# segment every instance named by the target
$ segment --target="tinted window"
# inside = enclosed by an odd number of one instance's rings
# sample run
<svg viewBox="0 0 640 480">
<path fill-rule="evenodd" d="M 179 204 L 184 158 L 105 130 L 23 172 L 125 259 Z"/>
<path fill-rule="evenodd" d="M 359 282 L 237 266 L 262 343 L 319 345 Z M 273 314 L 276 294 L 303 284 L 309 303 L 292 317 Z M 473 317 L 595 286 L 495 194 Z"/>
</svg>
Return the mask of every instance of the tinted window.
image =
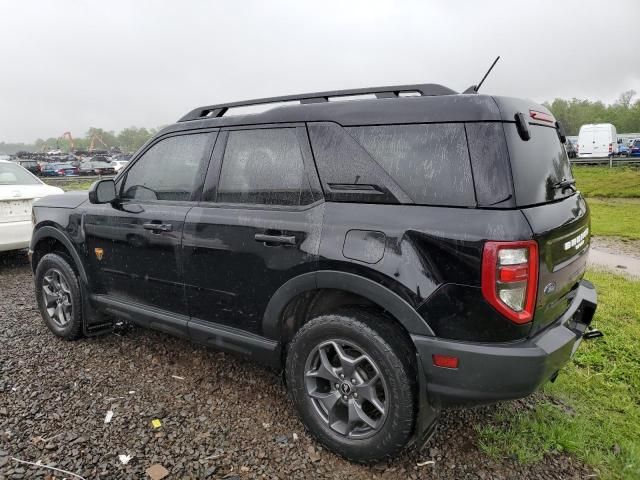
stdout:
<svg viewBox="0 0 640 480">
<path fill-rule="evenodd" d="M 558 188 L 556 184 L 564 180 L 569 180 L 573 179 L 567 154 L 560 141 L 555 128 L 542 126 L 530 125 L 531 137 L 528 141 L 523 141 L 520 137 L 514 123 L 505 123 L 504 126 L 511 163 L 516 200 L 518 206 L 523 206 L 543 203 L 566 197 L 574 193 L 571 188 Z"/>
<path fill-rule="evenodd" d="M 25 169 L 15 164 L 0 162 L 0 185 L 25 185 L 40 184 L 41 182 Z"/>
<path fill-rule="evenodd" d="M 366 127 L 355 127 L 346 129 L 369 153 L 374 160 L 383 167 L 398 184 L 416 203 L 434 205 L 463 206 L 475 206 L 475 197 L 469 157 L 463 124 L 424 124 L 420 125 L 397 125 Z"/>
<path fill-rule="evenodd" d="M 467 136 L 478 205 L 485 207 L 493 206 L 500 207 L 515 207 L 515 200 L 512 193 L 512 184 L 509 165 L 509 158 L 502 123 L 495 122 L 466 123 Z"/>
<path fill-rule="evenodd" d="M 202 159 L 209 146 L 210 134 L 204 133 L 169 137 L 157 143 L 144 153 L 127 172 L 122 192 L 124 198 L 143 200 L 156 200 L 185 201 L 190 199 L 193 192 L 197 173 Z"/>
<path fill-rule="evenodd" d="M 301 205 L 311 203 L 312 199 L 309 182 L 305 174 L 303 159 L 295 128 L 229 131 L 220 177 L 217 198 L 218 202 L 276 205 Z"/>
<path fill-rule="evenodd" d="M 309 123 L 308 127 L 314 155 L 326 198 L 330 201 L 377 203 L 411 203 L 411 199 L 403 192 L 384 169 L 374 161 L 364 148 L 339 125 L 331 122 Z"/>
</svg>

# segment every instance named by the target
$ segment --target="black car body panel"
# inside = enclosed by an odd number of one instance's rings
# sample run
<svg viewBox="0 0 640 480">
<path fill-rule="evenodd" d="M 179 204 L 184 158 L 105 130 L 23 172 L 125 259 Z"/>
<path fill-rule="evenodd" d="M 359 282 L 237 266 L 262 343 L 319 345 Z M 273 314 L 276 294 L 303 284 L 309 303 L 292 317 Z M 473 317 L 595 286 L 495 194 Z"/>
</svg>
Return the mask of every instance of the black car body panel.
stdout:
<svg viewBox="0 0 640 480">
<path fill-rule="evenodd" d="M 421 396 L 435 404 L 476 403 L 525 396 L 557 372 L 574 351 L 596 308 L 595 289 L 582 280 L 589 241 L 589 209 L 571 182 L 571 172 L 552 115 L 544 107 L 525 100 L 479 95 L 459 95 L 446 89 L 407 99 L 390 87 L 375 99 L 328 102 L 325 95 L 301 97 L 302 104 L 274 108 L 255 115 L 224 116 L 226 110 L 245 103 L 198 108 L 145 144 L 115 178 L 117 198 L 109 204 L 89 204 L 86 193 L 52 196 L 34 203 L 33 266 L 50 249 L 67 249 L 77 265 L 87 304 L 86 333 L 103 324 L 105 313 L 281 367 L 289 338 L 308 318 L 348 304 L 378 309 L 413 339 L 419 363 Z M 494 242 L 535 244 L 539 257 L 528 256 L 529 289 L 536 293 L 532 318 L 517 323 L 487 297 L 487 245 Z M 453 369 L 436 366 L 431 355 L 455 355 L 461 363 Z M 525 140 L 518 128 L 517 115 L 526 119 L 530 138 Z"/>
</svg>

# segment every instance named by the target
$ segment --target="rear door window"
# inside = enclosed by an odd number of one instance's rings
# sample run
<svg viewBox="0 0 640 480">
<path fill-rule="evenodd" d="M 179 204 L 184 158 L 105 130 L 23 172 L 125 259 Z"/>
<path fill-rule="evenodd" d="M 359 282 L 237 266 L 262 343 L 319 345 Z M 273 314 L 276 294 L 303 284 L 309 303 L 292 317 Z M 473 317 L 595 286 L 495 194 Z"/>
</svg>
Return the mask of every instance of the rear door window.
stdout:
<svg viewBox="0 0 640 480">
<path fill-rule="evenodd" d="M 295 128 L 266 128 L 262 129 L 229 131 L 218 187 L 217 202 L 291 206 L 307 205 L 313 202 L 309 180 L 305 172 L 303 156 Z"/>
<path fill-rule="evenodd" d="M 451 206 L 476 206 L 476 200 L 464 125 L 449 123 L 444 124 L 395 125 L 356 127 L 346 128 L 347 132 L 366 150 L 374 161 L 380 165 L 408 196 L 417 204 Z"/>
<path fill-rule="evenodd" d="M 564 198 L 573 194 L 574 189 L 560 186 L 559 182 L 573 179 L 568 157 L 555 128 L 535 125 L 530 125 L 531 138 L 527 141 L 523 141 L 518 134 L 515 123 L 505 123 L 504 127 L 511 164 L 516 201 L 518 206 L 525 206 L 545 203 Z"/>
</svg>

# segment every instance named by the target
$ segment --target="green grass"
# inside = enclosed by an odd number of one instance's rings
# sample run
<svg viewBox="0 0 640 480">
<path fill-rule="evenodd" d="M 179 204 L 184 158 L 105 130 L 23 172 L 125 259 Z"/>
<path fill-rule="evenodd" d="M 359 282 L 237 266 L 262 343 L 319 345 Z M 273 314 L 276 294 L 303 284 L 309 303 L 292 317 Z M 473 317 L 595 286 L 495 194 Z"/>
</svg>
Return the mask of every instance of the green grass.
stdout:
<svg viewBox="0 0 640 480">
<path fill-rule="evenodd" d="M 566 451 L 594 467 L 603 478 L 624 479 L 640 479 L 640 281 L 634 281 L 609 273 L 590 271 L 587 276 L 598 288 L 599 304 L 595 319 L 595 325 L 605 333 L 604 338 L 583 343 L 570 364 L 563 369 L 556 382 L 548 384 L 536 403 L 529 408 L 524 407 L 527 403 L 515 402 L 502 404 L 490 425 L 479 428 L 480 447 L 492 456 L 514 456 L 524 463 L 538 462 L 545 454 L 557 451 Z"/>
<path fill-rule="evenodd" d="M 572 169 L 578 189 L 587 197 L 625 198 L 640 197 L 640 169 L 628 167 L 617 167 L 613 168 L 588 166 L 573 166 Z"/>
<path fill-rule="evenodd" d="M 615 236 L 627 239 L 637 240 L 640 239 L 640 199 L 614 199 L 590 198 L 587 199 L 591 212 L 591 230 L 593 235 L 602 236 Z"/>
<path fill-rule="evenodd" d="M 72 181 L 67 183 L 50 183 L 61 188 L 65 191 L 69 191 L 88 190 L 91 185 L 92 185 L 93 181 L 81 180 L 76 181 Z"/>
</svg>

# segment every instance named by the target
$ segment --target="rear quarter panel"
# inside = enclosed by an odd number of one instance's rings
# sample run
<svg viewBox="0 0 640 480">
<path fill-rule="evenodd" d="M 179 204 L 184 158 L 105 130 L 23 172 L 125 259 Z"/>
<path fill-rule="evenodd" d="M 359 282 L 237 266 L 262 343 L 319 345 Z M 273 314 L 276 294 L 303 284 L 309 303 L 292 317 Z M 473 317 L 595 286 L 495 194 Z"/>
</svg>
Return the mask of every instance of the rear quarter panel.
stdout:
<svg viewBox="0 0 640 480">
<path fill-rule="evenodd" d="M 413 205 L 377 205 L 328 202 L 326 208 L 325 220 L 320 245 L 319 269 L 347 271 L 375 281 L 395 292 L 426 317 L 426 321 L 438 336 L 461 339 L 508 339 L 525 336 L 530 326 L 513 330 L 513 324 L 502 318 L 484 301 L 480 289 L 482 251 L 485 240 L 519 240 L 531 238 L 531 229 L 520 211 L 417 206 Z M 371 237 L 371 245 L 360 244 L 362 253 L 359 259 L 345 243 L 349 231 L 375 232 Z M 477 328 L 468 329 L 468 323 L 486 330 L 486 335 L 478 337 Z M 379 261 L 379 244 L 384 241 L 384 251 Z M 503 329 L 510 331 L 501 337 L 499 332 Z M 368 248 L 374 249 L 374 256 L 367 253 Z M 485 328 L 486 320 L 494 326 Z"/>
</svg>

